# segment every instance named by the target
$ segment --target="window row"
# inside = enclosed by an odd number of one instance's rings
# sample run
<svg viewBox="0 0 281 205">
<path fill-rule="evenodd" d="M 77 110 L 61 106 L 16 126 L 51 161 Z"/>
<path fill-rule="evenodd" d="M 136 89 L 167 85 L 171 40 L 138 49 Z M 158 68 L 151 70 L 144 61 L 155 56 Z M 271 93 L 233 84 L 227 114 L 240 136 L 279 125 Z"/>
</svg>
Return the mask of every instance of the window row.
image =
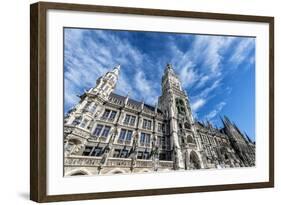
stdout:
<svg viewBox="0 0 281 205">
<path fill-rule="evenodd" d="M 95 147 L 91 146 L 86 146 L 84 151 L 82 155 L 85 156 L 92 156 L 99 157 L 103 155 L 104 151 L 105 151 L 103 147 L 98 147 L 100 146 Z M 131 154 L 130 149 L 114 149 L 112 153 L 112 157 L 117 158 L 128 158 L 130 155 Z M 147 151 L 138 151 L 137 154 L 137 159 L 150 159 L 151 155 L 151 153 Z M 160 153 L 159 158 L 161 160 L 171 160 L 171 158 L 170 153 Z"/>
<path fill-rule="evenodd" d="M 95 138 L 104 138 L 105 141 L 110 133 L 111 127 L 106 125 L 98 124 L 92 133 Z M 118 143 L 130 143 L 132 139 L 133 131 L 131 130 L 124 129 L 122 128 L 118 137 Z M 151 139 L 151 135 L 147 133 L 141 133 L 140 139 L 140 143 L 143 144 L 150 144 Z"/>
<path fill-rule="evenodd" d="M 83 150 L 83 154 L 81 155 L 86 156 L 100 156 L 104 153 L 104 149 L 102 147 L 98 147 L 86 146 L 84 152 Z"/>
<path fill-rule="evenodd" d="M 78 116 L 80 117 L 77 117 L 73 120 L 72 125 L 74 126 L 78 126 L 78 125 L 82 128 L 90 129 L 89 128 L 89 126 L 86 127 L 86 124 L 87 126 L 89 121 L 91 121 L 85 118 L 82 120 L 82 116 Z"/>
</svg>

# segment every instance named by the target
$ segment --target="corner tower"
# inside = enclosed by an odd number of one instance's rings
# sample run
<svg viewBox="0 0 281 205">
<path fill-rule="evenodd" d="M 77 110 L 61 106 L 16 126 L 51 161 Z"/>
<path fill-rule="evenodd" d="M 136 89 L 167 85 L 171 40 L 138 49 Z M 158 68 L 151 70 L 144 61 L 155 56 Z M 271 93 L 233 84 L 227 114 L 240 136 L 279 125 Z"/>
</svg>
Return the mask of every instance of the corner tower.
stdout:
<svg viewBox="0 0 281 205">
<path fill-rule="evenodd" d="M 200 141 L 196 133 L 195 125 L 190 106 L 190 102 L 186 93 L 183 89 L 180 81 L 178 77 L 175 73 L 173 68 L 171 64 L 167 64 L 164 74 L 162 78 L 162 95 L 160 96 L 158 101 L 159 107 L 164 113 L 169 123 L 171 140 L 171 143 L 173 147 L 173 160 L 175 165 L 175 169 L 188 169 L 203 168 L 202 158 L 200 152 L 201 148 Z"/>
<path fill-rule="evenodd" d="M 79 103 L 68 112 L 64 119 L 64 124 L 72 128 L 64 128 L 65 139 L 64 137 L 65 145 L 65 155 L 67 156 L 71 154 L 82 154 L 84 148 L 87 143 L 87 141 L 90 137 L 90 129 L 91 131 L 95 122 L 100 116 L 104 106 L 103 105 L 108 99 L 111 92 L 113 92 L 116 86 L 118 79 L 120 71 L 120 65 L 117 66 L 113 68 L 113 70 L 108 72 L 102 76 L 98 78 L 96 82 L 96 86 L 84 92 L 80 97 Z"/>
<path fill-rule="evenodd" d="M 120 71 L 120 65 L 114 67 L 112 71 L 108 72 L 104 75 L 97 79 L 95 87 L 90 89 L 89 92 L 90 93 L 98 96 L 104 100 L 107 100 L 111 92 L 115 89 L 119 75 Z"/>
</svg>

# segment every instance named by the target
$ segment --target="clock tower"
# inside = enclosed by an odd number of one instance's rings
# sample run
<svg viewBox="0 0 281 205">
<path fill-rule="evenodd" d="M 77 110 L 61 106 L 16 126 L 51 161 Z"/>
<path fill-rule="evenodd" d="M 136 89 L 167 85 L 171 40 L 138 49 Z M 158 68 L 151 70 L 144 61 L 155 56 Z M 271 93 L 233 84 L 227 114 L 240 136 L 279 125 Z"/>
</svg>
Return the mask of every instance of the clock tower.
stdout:
<svg viewBox="0 0 281 205">
<path fill-rule="evenodd" d="M 164 74 L 162 78 L 162 94 L 159 98 L 158 103 L 160 109 L 164 112 L 165 116 L 169 122 L 169 130 L 171 138 L 171 143 L 173 147 L 173 159 L 175 163 L 175 169 L 184 169 L 203 168 L 202 158 L 200 153 L 201 147 L 196 131 L 189 100 L 187 94 L 182 87 L 181 83 L 173 68 L 171 64 L 167 64 Z"/>
</svg>

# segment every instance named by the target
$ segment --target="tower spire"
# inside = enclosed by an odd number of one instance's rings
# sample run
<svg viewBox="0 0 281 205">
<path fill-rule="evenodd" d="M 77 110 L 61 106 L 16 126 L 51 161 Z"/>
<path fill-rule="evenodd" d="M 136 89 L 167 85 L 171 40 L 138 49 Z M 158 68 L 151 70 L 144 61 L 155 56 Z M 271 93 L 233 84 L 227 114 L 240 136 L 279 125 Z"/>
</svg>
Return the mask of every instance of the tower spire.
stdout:
<svg viewBox="0 0 281 205">
<path fill-rule="evenodd" d="M 113 68 L 112 72 L 117 75 L 117 78 L 119 76 L 121 65 L 119 64 Z"/>
<path fill-rule="evenodd" d="M 118 80 L 120 69 L 120 64 L 113 68 L 113 70 L 109 71 L 104 75 L 97 79 L 96 84 L 96 85 L 91 91 L 92 93 L 98 95 L 105 100 L 107 100 L 111 92 L 113 92 L 116 86 Z"/>
</svg>

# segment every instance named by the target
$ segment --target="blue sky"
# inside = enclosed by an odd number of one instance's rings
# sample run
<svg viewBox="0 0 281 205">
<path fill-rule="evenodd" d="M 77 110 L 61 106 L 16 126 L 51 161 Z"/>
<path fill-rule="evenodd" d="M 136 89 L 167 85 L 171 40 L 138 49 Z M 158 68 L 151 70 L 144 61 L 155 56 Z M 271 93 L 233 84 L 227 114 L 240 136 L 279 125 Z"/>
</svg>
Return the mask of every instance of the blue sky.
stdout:
<svg viewBox="0 0 281 205">
<path fill-rule="evenodd" d="M 145 99 L 146 104 L 155 104 L 161 91 L 161 78 L 166 64 L 171 63 L 182 82 L 183 88 L 187 91 L 195 118 L 201 121 L 209 121 L 218 127 L 222 126 L 219 116 L 227 115 L 240 129 L 248 134 L 250 138 L 255 139 L 255 38 L 249 37 L 218 36 L 191 34 L 179 34 L 152 32 L 141 32 L 64 28 L 64 69 L 65 97 L 64 111 L 66 112 L 79 101 L 77 95 L 82 94 L 84 90 L 94 86 L 97 78 L 113 68 L 117 64 L 121 64 L 121 72 L 115 92 L 122 95 L 129 93 L 131 98 L 141 101 Z"/>
</svg>

